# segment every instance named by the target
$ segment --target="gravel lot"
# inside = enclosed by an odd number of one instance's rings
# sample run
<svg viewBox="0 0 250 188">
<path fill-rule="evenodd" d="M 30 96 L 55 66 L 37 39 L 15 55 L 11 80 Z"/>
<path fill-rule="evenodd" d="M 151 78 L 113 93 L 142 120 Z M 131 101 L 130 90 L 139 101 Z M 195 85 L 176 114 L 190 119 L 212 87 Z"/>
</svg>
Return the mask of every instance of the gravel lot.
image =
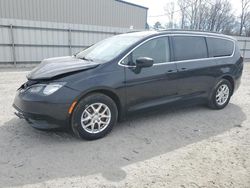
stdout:
<svg viewBox="0 0 250 188">
<path fill-rule="evenodd" d="M 68 132 L 49 132 L 39 131 L 31 127 L 24 121 L 17 118 L 13 114 L 12 104 L 16 89 L 24 82 L 27 71 L 16 71 L 12 69 L 0 71 L 0 187 L 109 187 L 178 187 L 182 188 L 187 187 L 207 187 L 212 188 L 223 187 L 250 188 L 250 63 L 245 65 L 245 69 L 240 89 L 236 92 L 228 106 L 223 110 L 218 111 L 209 109 L 203 106 L 183 107 L 167 110 L 144 117 L 139 116 L 118 124 L 109 136 L 96 141 L 82 141 L 75 138 Z"/>
</svg>

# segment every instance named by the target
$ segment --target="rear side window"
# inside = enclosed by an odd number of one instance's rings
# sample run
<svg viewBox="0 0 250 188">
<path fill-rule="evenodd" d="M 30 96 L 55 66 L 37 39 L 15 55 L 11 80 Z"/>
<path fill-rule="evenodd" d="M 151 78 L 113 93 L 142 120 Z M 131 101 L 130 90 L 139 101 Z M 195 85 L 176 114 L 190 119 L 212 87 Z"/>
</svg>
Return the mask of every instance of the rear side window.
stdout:
<svg viewBox="0 0 250 188">
<path fill-rule="evenodd" d="M 154 63 L 162 63 L 170 61 L 169 44 L 168 37 L 162 37 L 154 39 L 153 39 L 143 44 L 134 50 L 131 55 L 132 57 L 133 64 L 135 63 L 137 58 L 142 57 L 149 57 L 153 59 L 154 61 Z"/>
<path fill-rule="evenodd" d="M 195 59 L 206 58 L 208 57 L 208 55 L 205 37 L 187 36 L 174 36 L 173 39 L 173 44 L 175 59 L 176 61 L 187 60 Z"/>
<path fill-rule="evenodd" d="M 207 41 L 209 52 L 209 56 L 212 57 L 219 57 L 228 56 L 232 55 L 234 48 L 234 43 L 232 41 L 224 39 L 214 38 L 209 37 L 208 36 Z"/>
</svg>

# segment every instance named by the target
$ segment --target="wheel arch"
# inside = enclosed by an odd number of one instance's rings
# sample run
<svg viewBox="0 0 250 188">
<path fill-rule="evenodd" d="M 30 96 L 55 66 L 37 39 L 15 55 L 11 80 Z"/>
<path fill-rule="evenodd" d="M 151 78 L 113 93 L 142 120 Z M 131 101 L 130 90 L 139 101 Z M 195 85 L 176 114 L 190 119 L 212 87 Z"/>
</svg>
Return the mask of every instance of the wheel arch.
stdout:
<svg viewBox="0 0 250 188">
<path fill-rule="evenodd" d="M 232 95 L 234 92 L 235 85 L 233 77 L 229 75 L 225 75 L 221 78 L 224 79 L 228 80 L 231 84 L 232 86 Z"/>
<path fill-rule="evenodd" d="M 212 86 L 210 93 L 209 91 L 208 99 L 210 100 L 214 91 L 218 84 L 222 79 L 228 80 L 232 85 L 232 94 L 233 94 L 235 86 L 234 80 L 232 76 L 230 75 L 224 75 L 222 76 L 217 78 L 213 87 Z"/>
<path fill-rule="evenodd" d="M 96 88 L 85 92 L 80 95 L 76 101 L 77 101 L 77 103 L 81 100 L 88 95 L 90 95 L 96 93 L 100 93 L 105 95 L 111 98 L 115 103 L 117 107 L 118 113 L 118 118 L 119 120 L 123 118 L 124 115 L 123 110 L 124 112 L 123 107 L 123 105 L 121 100 L 119 96 L 116 92 L 111 89 L 107 88 Z"/>
</svg>

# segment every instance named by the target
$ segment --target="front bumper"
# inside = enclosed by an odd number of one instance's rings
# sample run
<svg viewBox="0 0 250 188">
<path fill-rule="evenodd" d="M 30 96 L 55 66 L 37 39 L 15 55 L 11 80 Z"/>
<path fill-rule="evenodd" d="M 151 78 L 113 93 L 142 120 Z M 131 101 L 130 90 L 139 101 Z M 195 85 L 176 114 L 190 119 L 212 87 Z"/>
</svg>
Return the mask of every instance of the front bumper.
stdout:
<svg viewBox="0 0 250 188">
<path fill-rule="evenodd" d="M 26 92 L 19 89 L 16 94 L 13 105 L 16 111 L 15 113 L 19 118 L 27 120 L 33 127 L 41 129 L 49 129 L 63 127 L 69 127 L 70 121 L 70 115 L 68 112 L 68 110 L 73 101 L 76 99 L 79 94 L 79 92 L 66 87 L 64 87 L 59 90 L 53 94 L 48 96 L 41 96 L 37 94 L 32 94 L 26 91 Z"/>
<path fill-rule="evenodd" d="M 16 111 L 13 113 L 21 119 L 25 119 L 31 126 L 40 129 L 51 129 L 63 127 L 67 127 L 68 123 L 69 125 L 69 121 L 67 118 L 63 120 L 63 119 L 56 117 L 54 114 L 48 115 L 41 111 L 41 113 L 31 113 L 22 111 L 21 109 L 14 104 L 13 103 L 13 107 L 14 107 Z M 65 117 L 67 117 L 67 114 L 65 114 Z"/>
</svg>

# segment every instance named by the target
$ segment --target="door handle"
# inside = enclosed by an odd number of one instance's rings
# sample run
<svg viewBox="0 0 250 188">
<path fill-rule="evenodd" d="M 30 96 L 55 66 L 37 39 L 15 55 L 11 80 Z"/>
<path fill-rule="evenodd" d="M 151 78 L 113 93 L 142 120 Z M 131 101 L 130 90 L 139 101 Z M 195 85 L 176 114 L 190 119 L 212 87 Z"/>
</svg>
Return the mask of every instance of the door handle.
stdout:
<svg viewBox="0 0 250 188">
<path fill-rule="evenodd" d="M 181 69 L 182 71 L 187 70 L 189 70 L 187 68 L 183 67 Z"/>
<path fill-rule="evenodd" d="M 168 70 L 167 73 L 169 73 L 178 72 L 176 70 Z"/>
</svg>

